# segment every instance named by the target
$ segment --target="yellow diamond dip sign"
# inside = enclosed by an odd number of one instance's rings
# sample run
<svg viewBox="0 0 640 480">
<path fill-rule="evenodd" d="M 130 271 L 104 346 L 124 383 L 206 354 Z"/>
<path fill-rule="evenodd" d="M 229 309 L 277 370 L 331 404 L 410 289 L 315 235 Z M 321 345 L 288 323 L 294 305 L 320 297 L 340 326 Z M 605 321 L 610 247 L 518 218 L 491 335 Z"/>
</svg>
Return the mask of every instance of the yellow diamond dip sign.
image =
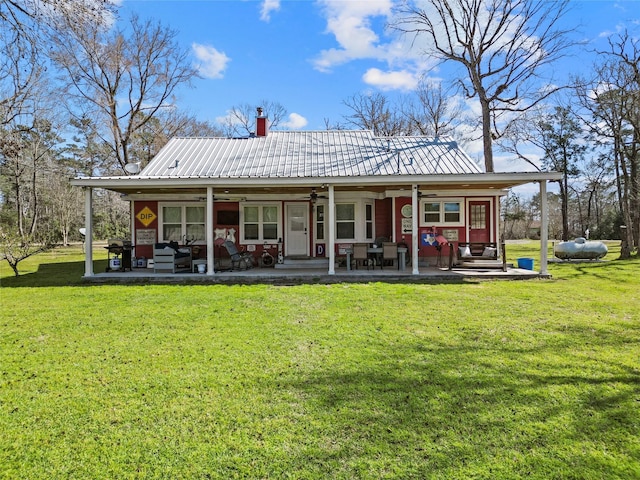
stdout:
<svg viewBox="0 0 640 480">
<path fill-rule="evenodd" d="M 145 206 L 135 217 L 146 227 L 150 225 L 157 217 L 157 216 L 150 208 Z"/>
</svg>

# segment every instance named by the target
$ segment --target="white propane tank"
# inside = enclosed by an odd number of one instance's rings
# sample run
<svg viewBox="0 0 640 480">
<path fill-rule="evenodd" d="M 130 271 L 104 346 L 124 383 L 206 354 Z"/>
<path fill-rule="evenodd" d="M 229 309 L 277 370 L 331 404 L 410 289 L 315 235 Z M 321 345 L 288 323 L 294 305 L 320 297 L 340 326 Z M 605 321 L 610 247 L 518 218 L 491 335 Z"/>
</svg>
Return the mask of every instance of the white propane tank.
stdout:
<svg viewBox="0 0 640 480">
<path fill-rule="evenodd" d="M 119 270 L 121 265 L 121 262 L 119 258 L 115 257 L 114 257 L 110 259 L 110 269 L 113 270 Z"/>
</svg>

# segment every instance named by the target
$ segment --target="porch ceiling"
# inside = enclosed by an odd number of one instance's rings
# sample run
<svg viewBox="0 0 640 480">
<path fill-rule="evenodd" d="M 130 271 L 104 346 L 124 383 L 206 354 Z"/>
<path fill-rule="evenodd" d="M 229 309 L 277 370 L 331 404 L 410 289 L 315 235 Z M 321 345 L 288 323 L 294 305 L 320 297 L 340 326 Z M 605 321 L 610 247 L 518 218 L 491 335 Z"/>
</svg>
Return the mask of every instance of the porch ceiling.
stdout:
<svg viewBox="0 0 640 480">
<path fill-rule="evenodd" d="M 282 193 L 308 195 L 313 187 L 320 194 L 326 192 L 326 185 L 333 184 L 335 191 L 355 191 L 360 190 L 380 193 L 389 190 L 411 190 L 412 184 L 417 184 L 421 192 L 435 192 L 445 189 L 485 190 L 490 189 L 502 190 L 533 182 L 560 180 L 562 175 L 557 172 L 525 172 L 521 173 L 491 173 L 456 175 L 402 176 L 338 178 L 293 178 L 278 182 L 272 179 L 254 178 L 234 178 L 228 179 L 192 178 L 107 177 L 76 178 L 72 180 L 72 185 L 108 189 L 127 195 L 141 194 L 152 195 L 168 195 L 172 194 L 206 196 L 207 187 L 213 187 L 214 195 L 221 197 L 225 195 L 245 196 L 253 194 L 278 194 Z"/>
</svg>

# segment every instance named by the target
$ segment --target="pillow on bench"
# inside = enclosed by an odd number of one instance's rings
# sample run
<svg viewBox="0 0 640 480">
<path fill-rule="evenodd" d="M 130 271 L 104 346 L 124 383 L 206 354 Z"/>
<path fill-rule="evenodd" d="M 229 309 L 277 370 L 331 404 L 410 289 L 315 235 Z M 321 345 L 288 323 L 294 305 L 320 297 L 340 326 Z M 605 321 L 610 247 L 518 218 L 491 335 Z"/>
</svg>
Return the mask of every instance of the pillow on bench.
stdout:
<svg viewBox="0 0 640 480">
<path fill-rule="evenodd" d="M 484 257 L 496 257 L 497 255 L 497 249 L 493 247 L 485 247 L 483 252 L 482 255 Z"/>
<path fill-rule="evenodd" d="M 469 246 L 459 247 L 459 255 L 461 258 L 464 257 L 470 257 L 472 256 L 471 251 Z"/>
</svg>

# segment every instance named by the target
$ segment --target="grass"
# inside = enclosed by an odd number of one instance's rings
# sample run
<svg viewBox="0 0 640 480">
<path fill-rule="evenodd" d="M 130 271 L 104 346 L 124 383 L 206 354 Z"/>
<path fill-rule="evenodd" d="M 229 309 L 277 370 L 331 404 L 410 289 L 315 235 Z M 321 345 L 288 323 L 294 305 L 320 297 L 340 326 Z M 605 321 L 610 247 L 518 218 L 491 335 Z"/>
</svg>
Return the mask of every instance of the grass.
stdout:
<svg viewBox="0 0 640 480">
<path fill-rule="evenodd" d="M 60 250 L 25 261 L 23 275 L 15 280 L 5 264 L 0 269 L 0 478 L 232 478 L 565 479 L 640 478 L 640 295 L 640 260 L 619 261 L 614 244 L 605 262 L 549 265 L 553 280 L 420 285 L 380 283 L 288 286 L 81 285 L 82 257 L 78 249 Z M 510 257 L 537 256 L 534 243 L 508 247 Z"/>
</svg>

